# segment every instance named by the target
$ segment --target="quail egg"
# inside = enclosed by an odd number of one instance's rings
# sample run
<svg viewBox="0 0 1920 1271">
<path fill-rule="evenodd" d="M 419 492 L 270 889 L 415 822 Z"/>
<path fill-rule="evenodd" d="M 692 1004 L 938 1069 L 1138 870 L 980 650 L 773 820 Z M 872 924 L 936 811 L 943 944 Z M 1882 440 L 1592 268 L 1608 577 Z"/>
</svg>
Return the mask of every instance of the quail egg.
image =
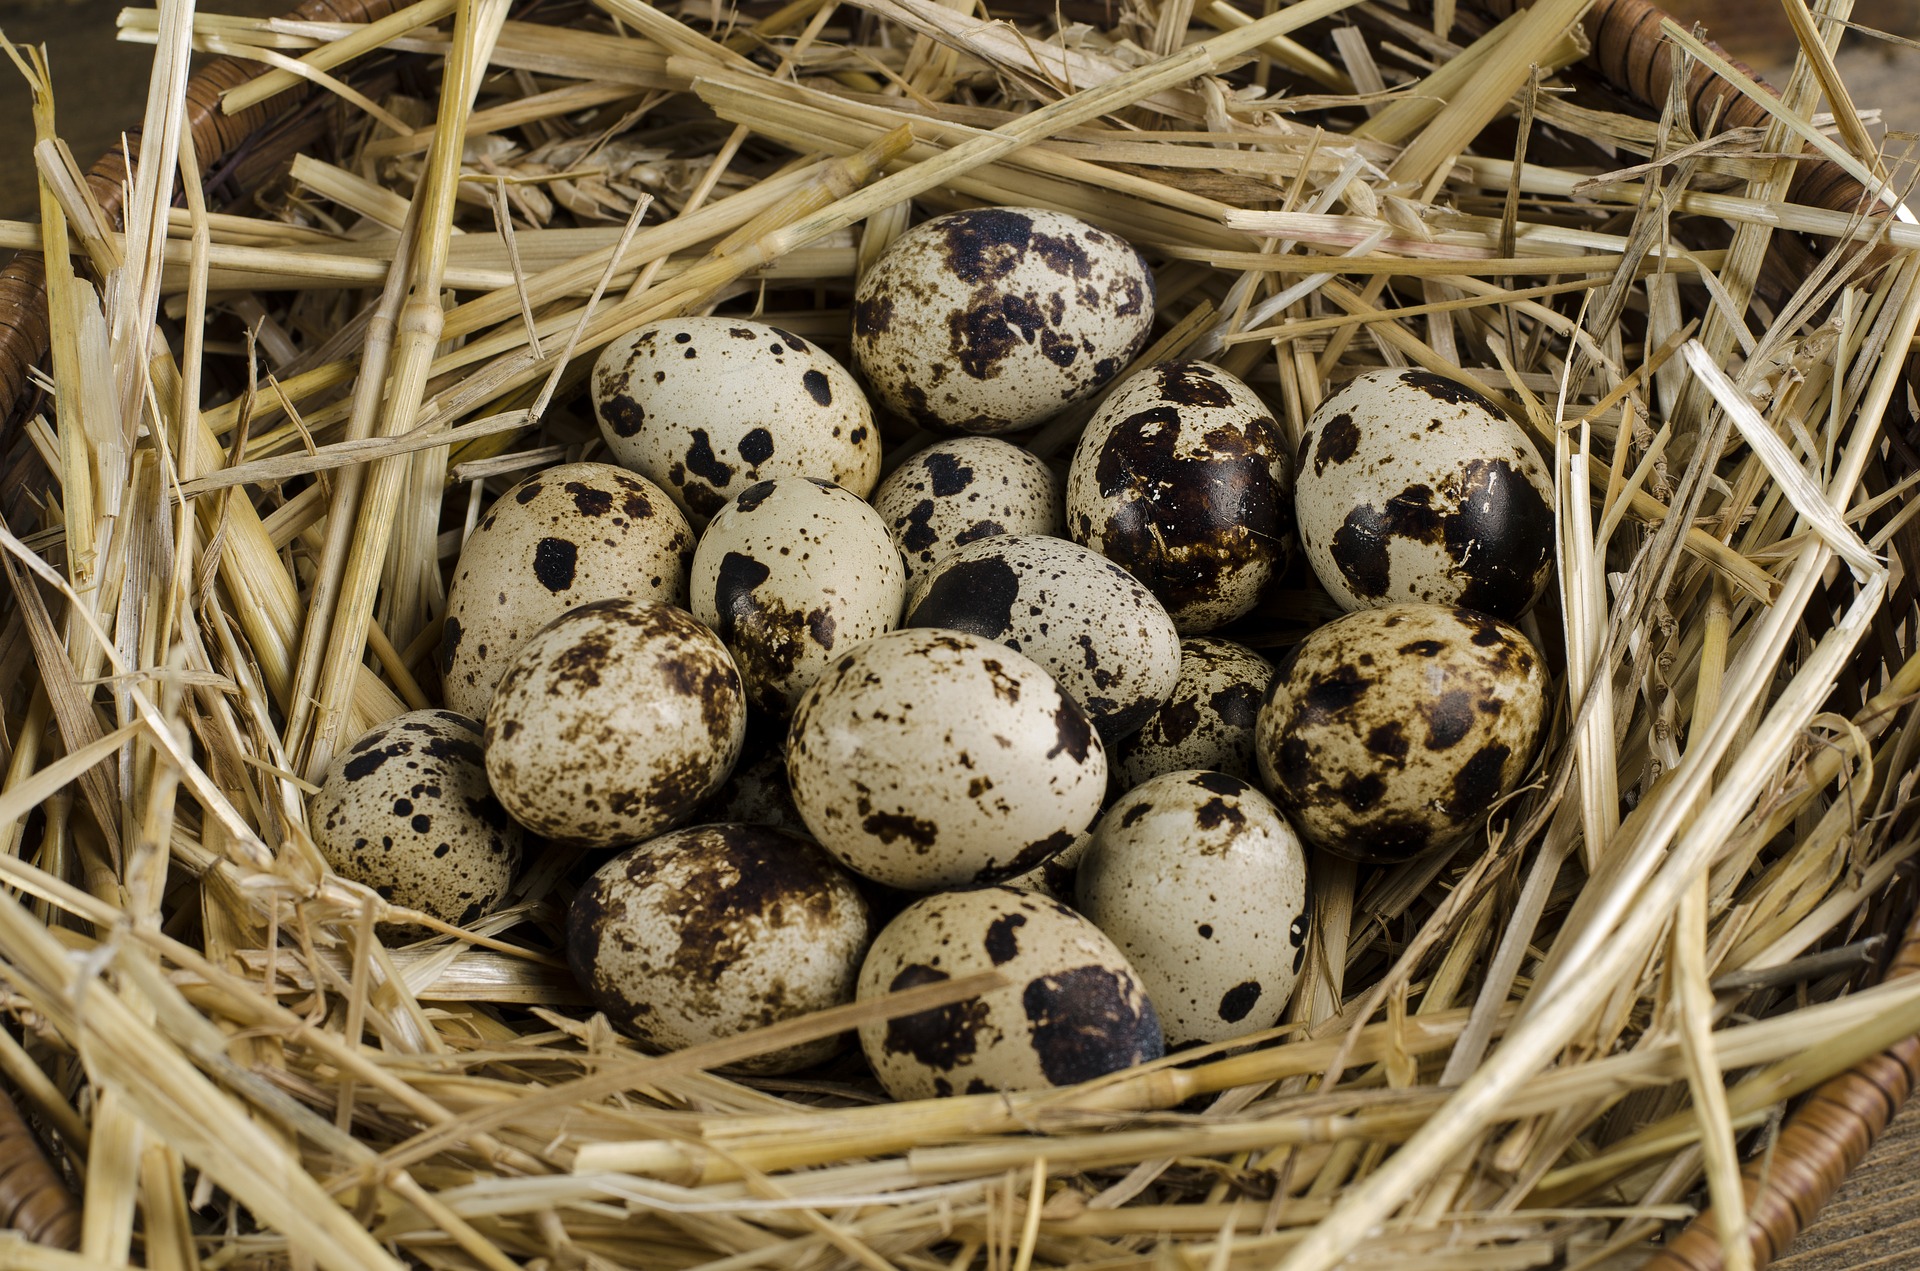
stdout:
<svg viewBox="0 0 1920 1271">
<path fill-rule="evenodd" d="M 1158 775 L 1121 797 L 1104 814 L 1077 872 L 1077 909 L 1120 946 L 1158 1008 L 1168 1044 L 1221 1041 L 1271 1027 L 1279 1021 L 1305 955 L 1306 855 L 1293 830 L 1265 795 L 1244 781 L 1224 773 L 1189 770 Z"/>
<path fill-rule="evenodd" d="M 859 972 L 858 1000 L 995 969 L 1007 978 L 1007 986 L 954 1004 L 861 1026 L 861 1047 L 884 1088 L 897 1100 L 1072 1085 L 1160 1057 L 1164 1049 L 1160 1022 L 1138 976 L 1114 943 L 1086 919 L 1045 897 L 1004 886 L 926 896 L 903 911 L 878 934 Z"/>
<path fill-rule="evenodd" d="M 1137 730 L 1170 695 L 1180 667 L 1179 635 L 1162 605 L 1132 575 L 1088 549 L 1063 539 L 1031 535 L 1004 535 L 971 543 L 935 565 L 909 599 L 904 626 L 959 630 L 997 641 L 1034 659 L 1085 709 L 1106 742 L 1111 743 Z"/>
<path fill-rule="evenodd" d="M 621 598 L 678 605 L 686 604 L 686 577 L 694 546 L 693 534 L 682 512 L 653 483 L 611 464 L 577 463 L 550 468 L 519 483 L 494 502 L 464 546 L 449 589 L 442 645 L 443 697 L 448 708 L 477 719 L 485 718 L 497 681 L 527 638 L 569 609 L 593 600 Z"/>
<path fill-rule="evenodd" d="M 1161 600 L 1182 634 L 1205 632 L 1252 611 L 1272 579 L 1284 570 L 1292 552 L 1292 474 L 1284 436 L 1263 402 L 1240 379 L 1207 362 L 1161 362 L 1126 379 L 1109 394 L 1080 438 L 1066 481 L 1067 525 L 1073 539 L 1124 566 Z"/>
<path fill-rule="evenodd" d="M 781 478 L 749 486 L 714 516 L 695 550 L 690 583 L 693 613 L 722 637 L 740 668 L 752 703 L 770 713 L 783 716 L 838 650 L 892 629 L 898 623 L 905 588 L 903 563 L 877 512 L 850 491 L 805 478 Z"/>
<path fill-rule="evenodd" d="M 1476 832 L 1498 800 L 1515 790 L 1531 759 L 1546 709 L 1542 661 L 1522 632 L 1477 611 L 1421 604 L 1404 604 L 1351 613 L 1313 631 L 1282 665 L 1257 721 L 1256 746 L 1263 781 L 1304 837 L 1319 847 L 1359 860 L 1402 861 L 1430 849 L 1456 846 Z"/>
<path fill-rule="evenodd" d="M 1116 746 L 1111 761 L 1116 786 L 1123 791 L 1166 772 L 1199 768 L 1251 779 L 1256 775 L 1254 732 L 1259 709 L 1275 673 L 1272 664 L 1260 654 L 1236 643 L 1212 637 L 1196 637 L 1182 641 L 1179 671 L 1170 696 L 1136 733 Z"/>
<path fill-rule="evenodd" d="M 1320 405 L 1303 433 L 1297 457 L 1296 517 L 1305 555 L 1322 584 L 1345 610 L 1411 601 L 1460 605 L 1512 620 L 1527 611 L 1548 582 L 1555 541 L 1552 479 L 1524 431 L 1481 394 L 1422 368 L 1365 372 Z"/>
<path fill-rule="evenodd" d="M 519 823 L 551 839 L 589 847 L 609 847 L 645 839 L 684 819 L 720 786 L 741 752 L 747 708 L 739 674 L 720 638 L 682 609 L 610 599 L 574 608 L 530 639 L 500 682 L 486 726 L 485 769 L 502 804 Z"/>
<path fill-rule="evenodd" d="M 1061 484 L 1044 462 L 1025 449 L 991 437 L 965 437 L 943 441 L 913 455 L 881 483 L 871 499 L 904 556 L 909 588 L 916 584 L 929 568 L 957 549 L 979 539 L 1001 534 L 1057 534 L 1061 527 Z"/>
<path fill-rule="evenodd" d="M 1144 346 L 1155 314 L 1152 273 L 1132 245 L 1069 214 L 1031 208 L 993 207 L 959 211 L 928 220 L 899 237 L 861 279 L 855 297 L 852 349 L 856 366 L 888 410 L 934 431 L 994 434 L 1039 422 L 1109 383 Z"/>
<path fill-rule="evenodd" d="M 597 1009 L 652 1050 L 673 1051 L 851 1002 L 870 932 L 867 906 L 849 876 L 813 844 L 766 827 L 718 823 L 682 829 L 626 850 L 605 863 L 576 895 L 567 917 L 567 957 Z M 835 1037 L 771 1052 L 739 1065 L 745 1070 L 764 1073 L 790 1072 L 823 1061 L 841 1048 Z"/>
<path fill-rule="evenodd" d="M 310 819 L 315 843 L 336 874 L 371 888 L 387 901 L 463 927 L 488 912 L 510 885 L 522 851 L 522 831 L 508 817 L 488 786 L 478 723 L 448 710 L 420 710 L 393 717 L 363 736 L 331 763 L 312 802 Z"/>
<path fill-rule="evenodd" d="M 850 372 L 817 346 L 789 332 L 757 322 L 731 317 L 684 317 L 650 323 L 606 345 L 591 375 L 591 396 L 604 440 L 618 462 L 660 484 L 699 525 L 746 485 L 783 475 L 831 480 L 864 498 L 878 478 L 881 449 L 870 406 Z"/>
<path fill-rule="evenodd" d="M 1031 660 L 1002 646 L 962 632 L 902 629 L 860 645 L 838 658 L 798 704 L 789 733 L 788 770 L 794 801 L 813 836 L 848 867 L 875 881 L 909 890 L 970 886 L 1021 874 L 1068 847 L 1092 822 L 1104 795 L 1107 773 L 1104 749 L 1082 710 Z"/>
<path fill-rule="evenodd" d="M 750 711 L 742 752 L 727 779 L 699 811 L 695 819 L 704 823 L 738 822 L 775 828 L 802 837 L 810 835 L 792 800 L 787 777 L 785 746 L 786 728 Z"/>
</svg>

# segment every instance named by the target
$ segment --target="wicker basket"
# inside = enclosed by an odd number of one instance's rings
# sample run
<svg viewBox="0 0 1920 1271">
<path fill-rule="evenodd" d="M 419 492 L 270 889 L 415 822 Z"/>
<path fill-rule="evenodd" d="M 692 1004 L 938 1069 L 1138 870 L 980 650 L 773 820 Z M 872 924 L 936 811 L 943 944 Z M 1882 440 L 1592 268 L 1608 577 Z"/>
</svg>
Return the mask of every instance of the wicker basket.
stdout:
<svg viewBox="0 0 1920 1271">
<path fill-rule="evenodd" d="M 1798 1103 L 1771 1149 L 1745 1169 L 1752 1250 L 1760 1266 L 1782 1253 L 1865 1154 L 1920 1081 L 1920 1044 L 1912 1038 L 1819 1087 Z M 232 117 L 220 112 L 220 94 L 258 74 L 255 64 L 222 57 L 202 66 L 189 89 L 192 131 L 210 203 L 224 207 L 242 204 L 294 154 L 323 143 L 336 106 L 296 89 Z M 33 458 L 22 424 L 44 401 L 28 374 L 46 357 L 49 339 L 42 260 L 24 252 L 0 276 L 0 419 L 7 420 L 5 509 L 11 516 L 45 485 L 46 472 Z M 1670 96 L 1671 67 L 1659 40 L 1660 11 L 1643 0 L 1598 0 L 1584 22 L 1591 51 L 1584 66 L 1569 72 L 1594 96 L 1655 108 Z M 1828 709 L 1851 715 L 1882 691 L 1913 651 L 1920 622 L 1920 527 L 1917 522 L 1893 537 L 1888 551 L 1908 564 Z M 34 1239 L 74 1248 L 80 1231 L 76 1201 L 61 1198 L 58 1176 L 51 1170 L 8 1221 Z M 1683 95 L 1697 128 L 1764 125 L 1766 112 L 1698 65 Z M 1878 973 L 1889 978 L 1920 970 L 1920 921 L 1908 924 L 1908 890 L 1898 885 L 1871 907 L 1870 920 L 1900 939 L 1888 942 Z M 1834 162 L 1803 164 L 1791 195 L 1796 202 L 1852 214 L 1868 206 L 1859 184 Z M 1869 486 L 1889 489 L 1920 460 L 1920 429 L 1897 400 L 1883 428 L 1887 449 L 1870 465 Z M 1703 1271 L 1720 1266 L 1720 1244 L 1711 1213 L 1700 1216 L 1647 1265 L 1660 1271 Z M 289 16 L 307 21 L 370 22 L 394 11 L 395 0 L 307 0 Z M 95 165 L 88 177 L 94 197 L 116 222 L 128 176 L 125 156 L 116 148 Z M 1808 244 L 1786 239 L 1768 264 L 1789 277 L 1813 257 Z M 1471 0 L 1490 19 L 1521 9 L 1520 0 Z M 1099 5 L 1066 6 L 1070 16 L 1098 17 Z M 1844 605 L 1841 586 L 1834 584 L 1832 611 Z M 1052 12 L 1057 6 L 1035 3 L 1027 8 Z M 392 75 L 390 64 L 370 73 Z"/>
</svg>

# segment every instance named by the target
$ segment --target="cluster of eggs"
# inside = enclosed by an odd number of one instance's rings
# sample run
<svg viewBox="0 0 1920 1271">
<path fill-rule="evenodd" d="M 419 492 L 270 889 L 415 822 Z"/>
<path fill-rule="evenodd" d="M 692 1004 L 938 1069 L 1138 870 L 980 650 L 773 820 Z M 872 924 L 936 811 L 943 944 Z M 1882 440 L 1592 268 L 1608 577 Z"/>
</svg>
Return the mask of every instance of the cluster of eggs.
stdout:
<svg viewBox="0 0 1920 1271">
<path fill-rule="evenodd" d="M 1553 534 L 1546 474 L 1523 433 L 1477 393 L 1422 370 L 1365 373 L 1325 402 L 1293 448 L 1257 393 L 1218 365 L 1176 360 L 1121 374 L 1142 351 L 1154 314 L 1152 273 L 1132 246 L 1074 218 L 1035 209 L 987 208 L 933 218 L 898 239 L 860 281 L 854 311 L 856 377 L 811 341 L 753 320 L 714 317 L 656 321 L 607 346 L 592 373 L 592 400 L 613 463 L 574 463 L 543 470 L 500 496 L 468 539 L 449 588 L 443 647 L 445 710 L 400 717 L 360 741 L 331 767 L 314 807 L 315 838 L 335 869 L 441 921 L 469 923 L 506 894 L 525 836 L 614 852 L 578 890 L 567 918 L 567 956 L 596 1006 L 647 1047 L 675 1049 L 845 1003 L 993 969 L 1005 988 L 860 1028 L 860 1043 L 879 1082 L 897 1098 L 1075 1083 L 1160 1055 L 1167 1045 L 1226 1041 L 1278 1023 L 1302 964 L 1307 910 L 1306 847 L 1390 863 L 1465 842 L 1523 778 L 1545 710 L 1543 664 L 1514 621 L 1546 585 Z M 1296 534 L 1307 561 L 1347 615 L 1312 632 L 1281 665 L 1212 632 L 1252 612 L 1292 561 Z M 1105 390 L 1063 475 L 1004 437 Z M 905 454 L 882 483 L 880 430 L 860 380 L 891 414 L 950 436 Z M 758 1056 L 753 1071 L 790 1072 L 831 1055 L 831 1039 Z"/>
</svg>

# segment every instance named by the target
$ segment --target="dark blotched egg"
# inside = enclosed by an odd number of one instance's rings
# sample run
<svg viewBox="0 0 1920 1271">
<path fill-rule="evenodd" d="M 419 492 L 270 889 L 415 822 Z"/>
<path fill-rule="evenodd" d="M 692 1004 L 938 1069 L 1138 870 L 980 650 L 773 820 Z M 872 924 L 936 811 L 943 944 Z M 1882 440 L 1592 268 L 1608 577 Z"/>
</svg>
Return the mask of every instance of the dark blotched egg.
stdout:
<svg viewBox="0 0 1920 1271">
<path fill-rule="evenodd" d="M 1337 602 L 1348 610 L 1411 601 L 1461 605 L 1508 619 L 1520 616 L 1542 593 L 1550 576 L 1555 540 L 1552 479 L 1524 431 L 1478 392 L 1422 368 L 1365 372 L 1320 405 L 1303 434 L 1297 458 L 1295 509 L 1303 549 L 1318 578 Z"/>
<path fill-rule="evenodd" d="M 1206 632 L 1253 610 L 1271 579 L 1284 570 L 1292 553 L 1291 466 L 1282 432 L 1263 402 L 1237 377 L 1204 361 L 1159 363 L 1128 378 L 1113 389 L 1081 436 L 1067 477 L 1065 522 L 1073 538 L 1126 568 L 1161 599 L 1181 633 Z"/>
<path fill-rule="evenodd" d="M 594 364 L 590 392 L 608 449 L 621 464 L 660 484 L 699 525 L 745 486 L 776 476 L 814 477 L 839 484 L 864 498 L 878 478 L 881 449 L 870 406 L 850 372 L 814 344 L 779 328 L 739 318 L 685 317 L 650 323 L 608 344 Z"/>
<path fill-rule="evenodd" d="M 510 885 L 522 851 L 522 831 L 506 814 L 488 786 L 478 723 L 448 710 L 419 710 L 394 717 L 367 733 L 332 762 L 312 803 L 310 820 L 315 844 L 337 874 L 373 889 L 386 900 L 455 924 L 467 925 L 490 910 Z"/>
<path fill-rule="evenodd" d="M 1072 216 L 1042 209 L 1001 207 L 959 211 L 928 220 L 899 237 L 861 279 L 856 293 L 852 349 L 858 369 L 889 411 L 935 431 L 993 434 L 1039 422 L 1110 382 L 1144 346 L 1155 313 L 1152 275 L 1139 253 L 1125 241 Z"/>
<path fill-rule="evenodd" d="M 795 805 L 818 841 L 855 872 L 890 886 L 915 890 L 977 885 L 1019 875 L 1064 850 L 1092 823 L 1106 790 L 1107 765 L 1100 741 L 1082 710 L 1031 660 L 998 644 L 962 632 L 903 629 L 856 647 L 835 661 L 795 707 L 786 761 Z"/>
<path fill-rule="evenodd" d="M 850 1002 L 869 935 L 867 906 L 850 877 L 816 846 L 767 827 L 718 823 L 679 830 L 620 853 L 601 867 L 575 897 L 567 918 L 567 956 L 576 976 L 608 1019 L 656 1051 L 679 1050 Z M 761 1073 L 789 1072 L 820 1062 L 840 1049 L 838 1036 L 760 1055 L 739 1067 Z"/>
<path fill-rule="evenodd" d="M 912 455 L 881 483 L 871 499 L 903 554 L 910 588 L 934 565 L 959 548 L 980 539 L 1002 534 L 1057 534 L 1061 527 L 1061 485 L 1047 465 L 1027 450 L 991 437 L 966 437 L 942 441 Z"/>
<path fill-rule="evenodd" d="M 1179 674 L 1168 698 L 1139 731 L 1118 745 L 1111 756 L 1115 787 L 1123 791 L 1161 774 L 1186 769 L 1217 771 L 1252 780 L 1256 774 L 1254 735 L 1258 713 L 1274 674 L 1273 665 L 1259 653 L 1235 643 L 1212 637 L 1196 637 L 1182 641 Z"/>
<path fill-rule="evenodd" d="M 486 772 L 502 804 L 519 823 L 549 838 L 590 847 L 611 847 L 651 837 L 691 814 L 724 780 L 741 750 L 747 707 L 739 673 L 720 638 L 682 609 L 615 599 L 575 608 L 528 641 L 500 683 L 486 726 Z"/>
<path fill-rule="evenodd" d="M 1540 657 L 1520 631 L 1487 615 L 1461 608 L 1407 604 L 1350 613 L 1312 632 L 1281 667 L 1258 719 L 1257 750 L 1263 780 L 1300 832 L 1317 846 L 1360 860 L 1401 861 L 1431 849 L 1458 845 L 1477 831 L 1497 801 L 1514 790 L 1529 766 L 1545 711 L 1545 677 Z"/>
<path fill-rule="evenodd" d="M 1161 1056 L 1164 1046 L 1159 1019 L 1136 973 L 1112 941 L 1084 918 L 1047 897 L 1005 886 L 927 896 L 903 911 L 878 934 L 859 973 L 858 996 L 863 1002 L 891 992 L 997 969 L 1010 981 L 1006 987 L 961 1002 L 861 1026 L 860 1045 L 881 1083 L 895 1099 L 1037 1089 L 1081 1083 Z"/>
</svg>

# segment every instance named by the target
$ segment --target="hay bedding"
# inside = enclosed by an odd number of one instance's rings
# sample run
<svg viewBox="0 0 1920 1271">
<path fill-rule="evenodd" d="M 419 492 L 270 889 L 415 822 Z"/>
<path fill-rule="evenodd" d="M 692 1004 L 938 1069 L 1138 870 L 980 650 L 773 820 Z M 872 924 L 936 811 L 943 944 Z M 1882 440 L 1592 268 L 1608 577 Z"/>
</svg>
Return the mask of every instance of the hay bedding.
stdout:
<svg viewBox="0 0 1920 1271">
<path fill-rule="evenodd" d="M 1912 406 L 1902 374 L 1920 311 L 1918 229 L 1857 195 L 1910 169 L 1874 147 L 1830 65 L 1847 5 L 1791 6 L 1804 52 L 1777 99 L 1678 26 L 1589 20 L 1579 0 L 1544 0 L 1517 15 L 1312 0 L 1266 15 L 1191 0 L 998 12 L 913 0 L 724 9 L 425 0 L 400 10 L 253 22 L 167 5 L 122 20 L 157 51 L 140 161 L 124 187 L 88 186 L 60 147 L 45 68 L 16 51 L 38 94 L 43 225 L 3 227 L 13 246 L 46 248 L 52 355 L 14 411 L 6 486 L 5 721 L 0 969 L 11 1019 L 0 1064 L 81 1207 L 60 1201 L 54 1177 L 5 1176 L 19 1227 L 78 1253 L 3 1238 L 9 1265 L 200 1267 L 1222 1267 L 1635 1265 L 1708 1198 L 1705 1250 L 1752 1266 L 1740 1172 L 1796 1180 L 1798 1139 L 1774 1137 L 1786 1102 L 1920 1029 L 1920 980 L 1879 978 L 1908 905 L 1916 745 Z M 488 498 L 535 467 L 597 451 L 580 384 L 596 348 L 645 319 L 688 311 L 754 314 L 839 347 L 856 273 L 916 217 L 985 202 L 1071 210 L 1137 243 L 1157 268 L 1161 319 L 1146 357 L 1210 356 L 1263 390 L 1293 439 L 1328 387 L 1371 365 L 1419 365 L 1480 387 L 1529 427 L 1557 474 L 1556 587 L 1527 625 L 1556 668 L 1557 710 L 1533 780 L 1471 849 L 1389 871 L 1316 861 L 1308 966 L 1283 1028 L 1071 1089 L 887 1106 L 852 1058 L 798 1080 L 715 1076 L 731 1060 L 971 992 L 965 981 L 652 1058 L 586 1014 L 555 943 L 582 861 L 551 852 L 474 929 L 390 947 L 381 923 L 424 920 L 325 873 L 304 824 L 308 784 L 368 723 L 438 700 L 433 656 L 447 569 Z M 216 155 L 187 127 L 189 46 L 272 68 L 226 97 L 231 110 L 310 91 L 289 121 Z M 1331 611 L 1300 576 L 1230 635 L 1282 649 Z M 1063 457 L 1089 411 L 1076 409 L 1025 438 L 1039 455 Z M 928 439 L 889 424 L 892 461 Z"/>
</svg>

